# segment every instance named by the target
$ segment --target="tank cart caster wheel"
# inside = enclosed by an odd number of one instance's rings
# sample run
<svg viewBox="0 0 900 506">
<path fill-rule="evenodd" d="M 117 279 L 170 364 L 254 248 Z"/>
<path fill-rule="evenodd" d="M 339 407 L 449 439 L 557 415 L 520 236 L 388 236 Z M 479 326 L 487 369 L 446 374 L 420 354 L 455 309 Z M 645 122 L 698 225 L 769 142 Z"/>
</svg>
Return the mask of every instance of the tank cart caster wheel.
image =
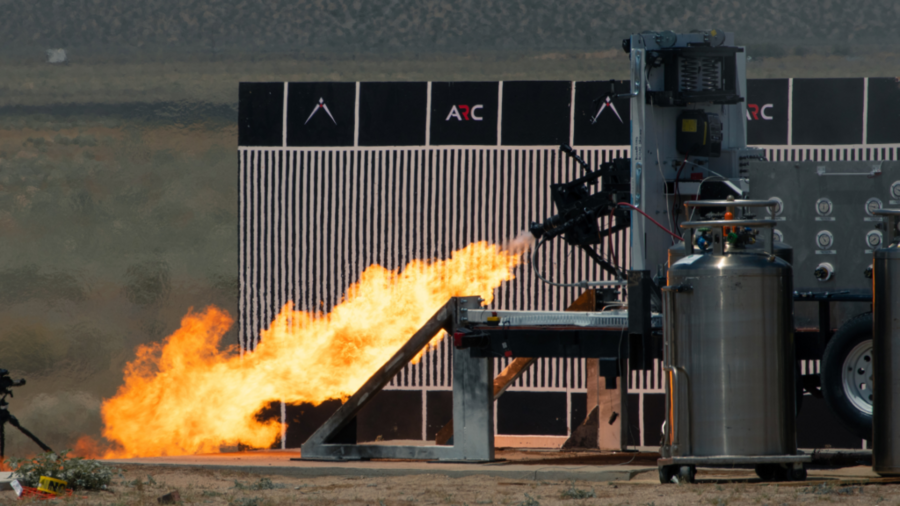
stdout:
<svg viewBox="0 0 900 506">
<path fill-rule="evenodd" d="M 658 466 L 659 478 L 661 484 L 671 484 L 674 477 L 678 470 L 677 466 Z"/>
<path fill-rule="evenodd" d="M 683 465 L 678 469 L 678 473 L 677 478 L 679 483 L 694 483 L 696 474 L 696 467 L 692 465 Z"/>
<path fill-rule="evenodd" d="M 777 464 L 759 464 L 755 466 L 755 471 L 758 477 L 763 481 L 775 481 L 779 473 L 780 466 Z"/>
</svg>

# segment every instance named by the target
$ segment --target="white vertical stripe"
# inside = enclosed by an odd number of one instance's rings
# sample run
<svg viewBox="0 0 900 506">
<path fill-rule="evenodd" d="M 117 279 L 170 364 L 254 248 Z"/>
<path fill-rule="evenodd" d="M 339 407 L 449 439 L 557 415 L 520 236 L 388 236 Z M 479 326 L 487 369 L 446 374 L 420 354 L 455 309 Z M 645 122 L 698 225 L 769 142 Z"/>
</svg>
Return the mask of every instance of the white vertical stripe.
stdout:
<svg viewBox="0 0 900 506">
<path fill-rule="evenodd" d="M 324 208 L 323 201 L 324 185 L 322 179 L 322 169 L 324 152 L 316 152 L 314 155 L 314 172 L 317 183 L 313 182 L 314 188 L 315 208 L 316 212 L 315 219 L 310 225 L 311 231 L 314 235 L 311 241 L 314 253 L 311 269 L 323 269 L 324 265 L 322 256 L 323 242 L 322 233 L 324 221 Z M 321 290 L 327 277 L 327 273 L 322 273 L 322 278 L 316 277 L 316 282 L 311 283 L 313 295 L 311 302 L 315 311 L 320 310 L 320 302 L 322 298 Z"/>
<path fill-rule="evenodd" d="M 287 171 L 284 163 L 284 158 L 275 171 L 279 186 L 280 202 L 278 206 L 279 220 L 279 250 L 276 257 L 280 260 L 277 280 L 279 287 L 279 294 L 280 298 L 276 307 L 276 314 L 280 312 L 286 301 L 287 289 L 289 278 L 287 274 L 287 266 L 286 257 L 290 252 L 286 247 L 286 220 L 289 214 L 285 211 L 288 209 L 287 195 Z M 281 157 L 287 157 L 287 151 L 283 150 L 279 154 Z"/>
<path fill-rule="evenodd" d="M 283 400 L 280 404 L 280 415 L 282 427 L 281 436 L 281 449 L 286 449 L 286 431 L 287 427 L 286 406 Z"/>
<path fill-rule="evenodd" d="M 239 168 L 238 174 L 239 180 L 239 257 L 239 312 L 240 318 L 238 332 L 239 352 L 242 359 L 243 353 L 246 323 L 244 316 L 246 313 L 246 299 L 251 290 L 247 285 L 247 281 L 246 277 L 247 271 L 246 266 L 247 256 L 246 246 L 249 242 L 246 237 L 247 230 L 245 205 L 247 189 L 246 184 L 247 180 L 246 175 L 246 161 L 247 153 L 238 152 Z"/>
<path fill-rule="evenodd" d="M 289 87 L 288 82 L 284 82 L 283 103 L 283 111 L 282 134 L 282 147 L 286 147 L 287 145 L 288 105 L 288 91 Z"/>
<path fill-rule="evenodd" d="M 253 263 L 251 275 L 251 283 L 253 287 L 253 299 L 251 305 L 251 328 L 254 334 L 259 327 L 259 320 L 260 286 L 258 280 L 260 269 L 260 256 L 262 240 L 260 236 L 261 224 L 260 199 L 262 191 L 258 186 L 261 183 L 257 180 L 262 171 L 260 167 L 261 153 L 257 151 L 251 151 L 251 178 L 253 190 L 252 197 L 252 245 Z M 253 334 L 247 336 L 246 349 L 249 351 L 253 337 Z"/>
<path fill-rule="evenodd" d="M 339 170 L 335 156 L 339 152 L 329 152 L 325 159 L 325 163 L 323 167 L 323 180 L 327 182 L 330 178 L 330 183 L 326 183 L 326 190 L 325 200 L 329 214 L 325 217 L 328 224 L 326 231 L 327 235 L 323 245 L 330 248 L 323 251 L 323 257 L 327 257 L 328 271 L 328 286 L 326 286 L 324 311 L 328 312 L 332 306 L 337 282 L 335 264 L 339 251 L 339 228 L 337 210 L 339 187 Z"/>
<path fill-rule="evenodd" d="M 498 418 L 497 416 L 498 410 L 498 401 L 494 399 L 494 416 L 493 425 L 494 435 L 498 434 L 497 422 Z"/>
<path fill-rule="evenodd" d="M 306 228 L 303 224 L 307 214 L 305 207 L 308 200 L 305 192 L 308 188 L 304 179 L 306 171 L 303 163 L 305 152 L 295 152 L 293 159 L 293 169 L 296 173 L 295 184 L 295 194 L 294 199 L 296 203 L 294 224 L 295 246 L 294 284 L 295 288 L 294 295 L 295 309 L 300 310 L 305 309 L 303 297 L 302 281 L 304 280 L 305 243 Z"/>
<path fill-rule="evenodd" d="M 644 405 L 644 393 L 640 392 L 638 395 L 638 409 L 639 431 L 639 435 L 638 439 L 641 446 L 646 446 L 645 435 Z"/>
<path fill-rule="evenodd" d="M 426 390 L 422 389 L 421 398 L 422 407 L 421 418 L 421 436 L 423 441 L 428 440 L 427 429 L 427 394 Z"/>
</svg>

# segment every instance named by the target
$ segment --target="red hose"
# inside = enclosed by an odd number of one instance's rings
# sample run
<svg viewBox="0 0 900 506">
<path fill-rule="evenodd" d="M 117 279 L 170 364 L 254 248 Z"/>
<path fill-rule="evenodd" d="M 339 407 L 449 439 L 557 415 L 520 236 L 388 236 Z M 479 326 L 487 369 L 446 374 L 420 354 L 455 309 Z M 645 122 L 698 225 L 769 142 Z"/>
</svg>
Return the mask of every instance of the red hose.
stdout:
<svg viewBox="0 0 900 506">
<path fill-rule="evenodd" d="M 646 218 L 655 224 L 667 233 L 680 241 L 684 241 L 682 237 L 677 235 L 671 231 L 651 217 L 630 203 L 621 202 L 616 204 L 619 206 L 625 206 L 630 208 L 638 212 Z"/>
</svg>

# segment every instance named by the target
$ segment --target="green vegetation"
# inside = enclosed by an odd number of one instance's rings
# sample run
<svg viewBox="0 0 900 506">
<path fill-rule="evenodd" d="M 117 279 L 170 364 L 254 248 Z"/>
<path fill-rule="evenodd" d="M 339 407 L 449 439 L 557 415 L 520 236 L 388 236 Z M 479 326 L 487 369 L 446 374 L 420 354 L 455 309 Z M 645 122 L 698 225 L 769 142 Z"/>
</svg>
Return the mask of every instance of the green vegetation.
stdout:
<svg viewBox="0 0 900 506">
<path fill-rule="evenodd" d="M 110 466 L 91 460 L 69 457 L 65 451 L 58 454 L 50 453 L 45 453 L 31 459 L 10 459 L 9 463 L 20 483 L 28 487 L 37 488 L 41 475 L 66 481 L 69 488 L 76 490 L 103 490 L 109 486 L 114 471 Z"/>
<path fill-rule="evenodd" d="M 568 489 L 564 490 L 561 494 L 561 498 L 566 499 L 580 499 L 593 498 L 597 496 L 593 488 L 589 490 L 576 488 L 574 482 L 570 484 Z"/>
</svg>

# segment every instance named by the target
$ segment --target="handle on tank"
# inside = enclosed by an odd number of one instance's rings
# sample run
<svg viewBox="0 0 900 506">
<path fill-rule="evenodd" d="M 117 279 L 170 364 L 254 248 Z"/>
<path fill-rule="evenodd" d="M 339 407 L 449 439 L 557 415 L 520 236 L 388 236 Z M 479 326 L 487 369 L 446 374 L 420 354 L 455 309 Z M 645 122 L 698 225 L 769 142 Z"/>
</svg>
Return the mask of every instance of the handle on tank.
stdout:
<svg viewBox="0 0 900 506">
<path fill-rule="evenodd" d="M 774 254 L 774 228 L 777 224 L 776 220 L 762 219 L 756 219 L 752 220 L 721 220 L 699 221 L 691 221 L 683 223 L 679 226 L 686 230 L 685 239 L 686 255 L 693 255 L 693 229 L 698 228 L 711 227 L 709 228 L 732 226 L 739 226 L 751 228 L 768 228 L 767 241 L 770 256 Z"/>
<path fill-rule="evenodd" d="M 689 382 L 687 372 L 681 367 L 674 365 L 677 357 L 675 323 L 675 298 L 677 293 L 691 293 L 690 287 L 682 285 L 663 287 L 663 313 L 664 335 L 669 337 L 664 340 L 665 348 L 663 358 L 663 370 L 669 375 L 667 383 L 669 390 L 666 397 L 667 441 L 670 449 L 679 448 L 678 454 L 690 454 L 689 396 Z M 675 428 L 681 429 L 682 425 L 688 429 L 680 433 Z M 679 399 L 679 403 L 675 402 L 676 394 Z"/>
<path fill-rule="evenodd" d="M 877 216 L 882 216 L 887 218 L 887 224 L 884 242 L 883 243 L 884 247 L 890 247 L 897 237 L 897 225 L 900 220 L 900 210 L 896 209 L 880 209 L 873 211 L 873 214 Z"/>
<path fill-rule="evenodd" d="M 666 426 L 669 433 L 669 445 L 673 450 L 677 448 L 677 454 L 682 455 L 689 455 L 691 450 L 690 427 L 690 405 L 689 378 L 686 371 L 681 367 L 674 366 L 662 368 L 670 375 L 670 394 L 667 398 L 667 403 L 670 407 L 668 414 L 671 418 Z M 674 402 L 677 395 L 679 402 Z M 685 430 L 680 430 L 683 426 Z M 679 430 L 675 431 L 677 426 Z"/>
<path fill-rule="evenodd" d="M 688 208 L 717 207 L 778 207 L 778 201 L 773 199 L 771 200 L 735 200 L 731 201 L 727 200 L 694 200 L 685 202 L 684 206 Z"/>
</svg>

